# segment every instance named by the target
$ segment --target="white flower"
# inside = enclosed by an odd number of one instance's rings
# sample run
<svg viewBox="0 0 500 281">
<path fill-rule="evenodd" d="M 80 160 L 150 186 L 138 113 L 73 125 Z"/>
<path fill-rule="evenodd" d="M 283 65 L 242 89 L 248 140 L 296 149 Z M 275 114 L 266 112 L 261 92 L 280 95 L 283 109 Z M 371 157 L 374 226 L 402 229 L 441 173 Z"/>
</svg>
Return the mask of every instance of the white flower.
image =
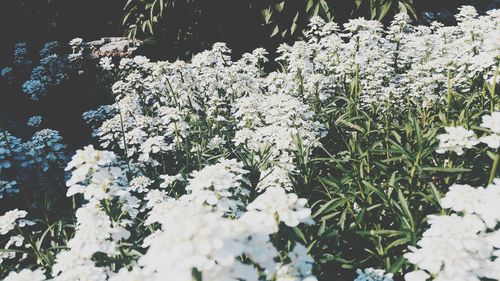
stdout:
<svg viewBox="0 0 500 281">
<path fill-rule="evenodd" d="M 500 134 L 492 134 L 490 135 L 481 137 L 479 140 L 483 143 L 484 143 L 489 147 L 493 149 L 498 149 L 500 146 Z"/>
<path fill-rule="evenodd" d="M 3 280 L 6 281 L 42 281 L 46 280 L 46 278 L 43 270 L 39 269 L 32 271 L 28 269 L 24 269 L 17 273 L 15 272 L 8 273 L 10 274 Z"/>
<path fill-rule="evenodd" d="M 71 188 L 73 186 L 77 183 L 85 180 L 89 172 L 96 170 L 101 166 L 110 165 L 116 158 L 113 152 L 105 151 L 99 151 L 94 149 L 92 145 L 88 145 L 82 150 L 77 150 L 76 154 L 72 158 L 65 169 L 67 171 L 74 169 L 71 178 L 66 182 L 67 186 Z"/>
<path fill-rule="evenodd" d="M 389 273 L 387 273 L 383 270 L 381 269 L 367 268 L 363 270 L 359 269 L 356 272 L 358 275 L 356 279 L 353 281 L 393 281 L 393 274 Z"/>
<path fill-rule="evenodd" d="M 108 71 L 112 70 L 115 66 L 112 62 L 112 58 L 110 57 L 102 57 L 99 62 L 99 66 L 104 70 Z"/>
<path fill-rule="evenodd" d="M 175 182 L 179 180 L 180 181 L 182 180 L 182 176 L 180 175 L 170 176 L 172 175 L 159 175 L 160 179 L 164 181 L 159 186 L 160 188 L 164 188 L 171 187 L 174 183 Z"/>
<path fill-rule="evenodd" d="M 448 151 L 453 151 L 458 155 L 462 155 L 464 151 L 462 150 L 465 148 L 471 148 L 480 142 L 474 138 L 474 132 L 466 129 L 460 126 L 456 127 L 445 127 L 446 134 L 442 134 L 438 136 L 439 141 L 440 139 L 439 147 L 435 152 L 442 154 Z"/>
<path fill-rule="evenodd" d="M 149 187 L 153 184 L 153 181 L 150 179 L 144 176 L 140 176 L 133 178 L 130 182 L 130 184 L 131 190 L 135 191 L 139 193 L 147 192 Z"/>
<path fill-rule="evenodd" d="M 164 152 L 169 150 L 169 146 L 165 143 L 164 138 L 160 136 L 155 136 L 157 137 L 151 137 L 141 144 L 139 150 L 141 153 L 138 160 L 142 162 L 150 162 L 154 164 L 152 165 L 160 165 L 153 159 L 150 157 L 161 152 Z"/>
<path fill-rule="evenodd" d="M 207 147 L 212 149 L 217 147 L 222 146 L 226 144 L 226 141 L 222 138 L 220 136 L 216 136 L 212 138 L 207 145 Z"/>
<path fill-rule="evenodd" d="M 101 209 L 92 204 L 88 204 L 76 210 L 77 224 L 75 236 L 67 243 L 73 252 L 78 253 L 78 256 L 85 258 L 90 258 L 95 253 L 99 252 L 108 253 L 113 250 L 113 246 L 108 239 L 111 239 L 111 233 L 113 232 L 110 219 Z"/>
<path fill-rule="evenodd" d="M 21 235 L 17 235 L 15 236 L 11 236 L 5 246 L 6 249 L 10 248 L 11 245 L 13 245 L 17 247 L 21 247 L 22 246 L 24 241 L 24 237 Z"/>
<path fill-rule="evenodd" d="M 284 189 L 275 187 L 271 187 L 267 189 L 246 207 L 250 211 L 260 211 L 265 213 L 272 217 L 277 215 L 280 221 L 284 222 L 287 226 L 294 227 L 303 222 L 310 222 L 311 210 L 305 206 L 307 203 L 307 199 L 299 198 L 295 193 L 286 193 Z"/>
<path fill-rule="evenodd" d="M 22 210 L 15 209 L 5 213 L 5 214 L 0 217 L 0 235 L 4 235 L 15 228 L 18 224 L 18 220 L 24 218 L 27 214 L 27 212 Z M 21 226 L 27 225 L 21 221 L 20 220 L 19 226 Z"/>
<path fill-rule="evenodd" d="M 403 256 L 410 262 L 416 265 L 419 270 L 409 273 L 404 277 L 408 281 L 421 281 L 426 280 L 431 276 L 436 280 L 479 280 L 483 278 L 496 279 L 500 278 L 499 264 L 495 260 L 498 256 L 498 249 L 500 245 L 500 231 L 496 229 L 500 218 L 496 210 L 500 200 L 499 189 L 500 179 L 495 179 L 494 183 L 485 188 L 474 188 L 468 185 L 452 185 L 450 190 L 441 201 L 442 208 L 449 208 L 456 212 L 461 212 L 462 216 L 455 214 L 439 216 L 431 215 L 428 221 L 430 228 L 425 231 L 421 240 L 417 243 L 418 247 L 409 247 L 410 251 Z"/>
<path fill-rule="evenodd" d="M 199 171 L 195 171 L 191 173 L 191 178 L 189 179 L 189 183 L 186 189 L 195 192 L 201 190 L 210 189 L 219 192 L 223 195 L 230 195 L 229 190 L 236 187 L 240 186 L 244 174 L 249 172 L 243 169 L 243 164 L 233 159 L 231 160 L 224 159 L 214 165 L 208 166 Z"/>
<path fill-rule="evenodd" d="M 159 204 L 165 201 L 166 197 L 166 192 L 162 190 L 157 190 L 153 189 L 148 191 L 147 194 L 145 198 L 147 201 L 146 208 L 150 209 Z"/>
<path fill-rule="evenodd" d="M 487 128 L 491 130 L 493 134 L 483 136 L 479 140 L 483 143 L 485 143 L 489 147 L 493 149 L 498 149 L 500 146 L 500 112 L 496 111 L 490 115 L 486 115 L 482 116 L 482 120 L 481 127 Z"/>
<path fill-rule="evenodd" d="M 157 280 L 166 279 L 177 274 L 187 280 L 191 276 L 192 268 L 196 268 L 201 272 L 215 270 L 219 267 L 231 266 L 235 261 L 236 257 L 240 255 L 245 247 L 238 240 L 239 234 L 232 220 L 221 218 L 218 214 L 208 211 L 202 206 L 190 204 L 186 205 L 177 205 L 168 212 L 163 213 L 162 224 L 164 231 L 153 238 L 148 251 L 139 261 L 146 272 L 155 272 Z"/>
<path fill-rule="evenodd" d="M 82 259 L 78 253 L 73 251 L 61 251 L 56 257 L 56 261 L 52 268 L 52 273 L 53 281 L 107 281 L 106 267 L 97 267 L 95 263 L 89 259 Z"/>
<path fill-rule="evenodd" d="M 428 279 L 431 276 L 424 271 L 420 270 L 416 271 L 415 271 L 407 273 L 404 275 L 405 281 L 424 281 Z"/>
<path fill-rule="evenodd" d="M 500 179 L 496 179 L 494 183 L 485 188 L 481 187 L 474 188 L 469 185 L 461 185 L 457 184 L 450 186 L 449 190 L 446 194 L 440 201 L 442 208 L 451 209 L 456 212 L 461 212 L 478 215 L 485 223 L 488 227 L 493 229 L 500 220 L 500 213 L 496 210 L 500 200 Z"/>
<path fill-rule="evenodd" d="M 73 47 L 77 47 L 81 45 L 83 43 L 83 39 L 81 38 L 75 38 L 71 40 L 70 39 L 69 45 Z"/>
<path fill-rule="evenodd" d="M 487 128 L 491 130 L 492 132 L 496 134 L 500 134 L 500 113 L 499 111 L 495 111 L 490 115 L 486 115 L 482 116 L 482 120 L 481 127 Z"/>
<path fill-rule="evenodd" d="M 301 279 L 306 278 L 312 278 L 312 272 L 314 260 L 308 253 L 307 248 L 301 244 L 296 243 L 292 251 L 287 255 L 290 259 L 290 265 L 293 265 L 296 271 L 296 275 Z"/>
</svg>

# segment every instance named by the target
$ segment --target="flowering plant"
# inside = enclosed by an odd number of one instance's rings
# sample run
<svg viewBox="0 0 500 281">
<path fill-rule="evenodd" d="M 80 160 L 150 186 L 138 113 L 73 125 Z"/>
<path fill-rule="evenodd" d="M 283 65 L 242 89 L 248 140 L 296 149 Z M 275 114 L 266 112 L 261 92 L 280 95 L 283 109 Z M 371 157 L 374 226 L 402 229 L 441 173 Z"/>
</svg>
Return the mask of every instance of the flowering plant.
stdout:
<svg viewBox="0 0 500 281">
<path fill-rule="evenodd" d="M 143 56 L 122 59 L 102 58 L 98 64 L 104 76 L 112 80 L 110 87 L 113 102 L 82 114 L 100 148 L 89 145 L 76 151 L 70 161 L 65 161 L 66 148 L 56 130 L 39 130 L 27 143 L 5 132 L 0 140 L 0 169 L 10 172 L 0 185 L 8 197 L 22 183 L 10 174 L 30 167 L 51 175 L 63 169 L 69 215 L 55 218 L 15 209 L 0 217 L 0 240 L 5 245 L 0 266 L 0 274 L 11 281 L 29 278 L 36 280 L 196 280 L 306 281 L 323 280 L 392 280 L 404 275 L 407 281 L 499 279 L 497 212 L 500 133 L 499 56 L 499 10 L 493 10 L 480 17 L 472 7 L 464 6 L 456 16 L 458 26 L 412 26 L 407 15 L 399 14 L 386 29 L 376 20 L 352 19 L 342 27 L 315 17 L 311 20 L 306 40 L 278 47 L 278 70 L 266 74 L 267 52 L 261 47 L 233 62 L 230 49 L 222 42 L 186 61 L 154 62 Z M 81 40 L 73 40 L 75 55 Z"/>
</svg>

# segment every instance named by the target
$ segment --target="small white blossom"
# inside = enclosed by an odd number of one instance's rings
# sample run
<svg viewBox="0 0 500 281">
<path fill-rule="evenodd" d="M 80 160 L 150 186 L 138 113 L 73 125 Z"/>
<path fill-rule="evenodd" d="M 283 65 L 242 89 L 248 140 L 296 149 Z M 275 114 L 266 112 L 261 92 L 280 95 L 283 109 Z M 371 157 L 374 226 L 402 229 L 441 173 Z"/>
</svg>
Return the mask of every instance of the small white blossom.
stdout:
<svg viewBox="0 0 500 281">
<path fill-rule="evenodd" d="M 303 222 L 310 222 L 311 210 L 305 206 L 307 203 L 307 199 L 300 198 L 294 193 L 287 193 L 281 188 L 272 187 L 268 188 L 252 202 L 247 207 L 248 210 L 262 211 L 272 217 L 276 214 L 279 218 L 280 221 L 284 222 L 287 226 L 294 227 Z"/>
<path fill-rule="evenodd" d="M 32 271 L 28 269 L 24 269 L 17 273 L 15 272 L 8 273 L 10 274 L 3 280 L 6 281 L 42 281 L 46 280 L 46 278 L 43 270 L 39 269 Z"/>
<path fill-rule="evenodd" d="M 4 235 L 15 228 L 18 224 L 21 227 L 27 224 L 21 220 L 18 220 L 24 218 L 27 214 L 27 212 L 22 210 L 15 209 L 5 213 L 4 215 L 0 216 L 0 235 Z"/>
<path fill-rule="evenodd" d="M 480 142 L 474 138 L 474 132 L 466 129 L 460 126 L 456 127 L 445 127 L 446 134 L 442 134 L 438 136 L 439 141 L 440 139 L 439 147 L 435 152 L 442 154 L 448 151 L 453 151 L 458 155 L 462 155 L 464 151 L 462 150 L 465 148 L 471 148 Z"/>
<path fill-rule="evenodd" d="M 104 70 L 108 71 L 112 70 L 115 66 L 112 62 L 112 58 L 110 57 L 102 57 L 99 62 L 99 66 Z"/>
<path fill-rule="evenodd" d="M 500 113 L 499 111 L 495 111 L 490 115 L 486 115 L 482 116 L 482 120 L 481 127 L 487 128 L 491 130 L 493 133 L 500 134 Z"/>
<path fill-rule="evenodd" d="M 383 270 L 381 269 L 367 268 L 363 270 L 359 269 L 356 272 L 358 275 L 354 281 L 393 281 L 393 274 L 389 273 L 387 273 Z"/>
</svg>

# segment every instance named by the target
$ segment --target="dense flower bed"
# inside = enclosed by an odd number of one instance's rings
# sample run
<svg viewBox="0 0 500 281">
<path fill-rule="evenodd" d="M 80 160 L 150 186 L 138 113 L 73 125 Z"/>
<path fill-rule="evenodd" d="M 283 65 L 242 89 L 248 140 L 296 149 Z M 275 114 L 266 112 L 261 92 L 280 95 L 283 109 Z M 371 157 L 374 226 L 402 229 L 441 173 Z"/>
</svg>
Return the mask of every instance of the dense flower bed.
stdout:
<svg viewBox="0 0 500 281">
<path fill-rule="evenodd" d="M 82 114 L 101 145 L 96 149 L 92 144 L 77 151 L 69 162 L 58 132 L 44 128 L 26 143 L 6 132 L 0 140 L 0 195 L 8 196 L 36 180 L 46 179 L 40 186 L 54 185 L 51 193 L 64 192 L 55 188 L 63 179 L 62 166 L 66 165 L 65 192 L 69 202 L 65 214 L 54 219 L 45 213 L 13 209 L 0 217 L 0 236 L 5 250 L 0 253 L 0 273 L 8 280 L 198 280 L 240 280 L 307 281 L 351 278 L 360 281 L 404 279 L 408 281 L 500 279 L 498 213 L 494 210 L 500 201 L 498 172 L 500 137 L 499 57 L 500 53 L 500 10 L 479 17 L 473 8 L 465 6 L 457 16 L 458 26 L 412 26 L 407 15 L 399 14 L 386 30 L 378 21 L 355 19 L 341 27 L 315 17 L 310 23 L 306 41 L 279 47 L 278 71 L 266 72 L 268 61 L 265 49 L 258 49 L 234 62 L 226 45 L 220 42 L 186 62 L 152 62 L 141 56 L 115 61 L 109 57 L 100 59 L 101 74 L 113 83 L 111 89 L 115 102 Z M 38 100 L 48 93 L 37 88 L 34 82 L 25 82 L 23 89 Z M 78 60 L 81 40 L 73 40 L 71 60 Z M 29 118 L 28 126 L 39 126 L 42 117 Z M 41 69 L 32 73 L 30 81 L 36 81 Z"/>
</svg>

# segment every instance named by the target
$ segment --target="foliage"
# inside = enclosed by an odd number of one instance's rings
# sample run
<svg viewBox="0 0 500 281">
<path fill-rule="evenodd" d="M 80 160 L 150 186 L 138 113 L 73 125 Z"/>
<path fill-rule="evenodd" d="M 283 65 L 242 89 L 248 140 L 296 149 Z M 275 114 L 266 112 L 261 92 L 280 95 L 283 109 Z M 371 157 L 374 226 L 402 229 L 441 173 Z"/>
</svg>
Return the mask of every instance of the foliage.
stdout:
<svg viewBox="0 0 500 281">
<path fill-rule="evenodd" d="M 382 20 L 389 14 L 393 15 L 399 12 L 404 12 L 416 18 L 416 11 L 412 0 L 387 0 L 383 1 L 375 0 L 371 0 L 367 1 L 359 0 L 348 1 L 348 3 L 334 3 L 324 0 L 290 1 L 275 0 L 271 1 L 248 1 L 247 8 L 258 10 L 262 13 L 262 18 L 258 21 L 266 27 L 271 37 L 277 36 L 285 38 L 297 38 L 297 34 L 300 36 L 305 29 L 309 19 L 315 16 L 320 16 L 327 20 L 335 19 L 334 14 L 344 17 L 351 17 L 355 15 L 363 15 L 373 19 Z M 128 36 L 134 38 L 139 35 L 154 35 L 154 28 L 159 22 L 162 17 L 175 16 L 174 14 L 180 10 L 187 7 L 195 14 L 198 9 L 203 9 L 203 5 L 201 5 L 194 0 L 187 1 L 183 3 L 173 0 L 128 0 L 124 8 L 125 12 L 122 23 L 126 27 Z M 224 5 L 220 5 L 217 9 L 223 9 Z"/>
<path fill-rule="evenodd" d="M 159 18 L 163 16 L 163 9 L 174 6 L 175 1 L 153 0 L 128 0 L 125 5 L 124 8 L 125 13 L 122 22 L 123 25 L 127 27 L 127 36 L 131 38 L 136 38 L 137 32 L 147 33 L 154 34 L 153 26 L 158 22 Z"/>
<path fill-rule="evenodd" d="M 288 37 L 298 33 L 300 35 L 305 31 L 307 23 L 312 17 L 319 16 L 328 21 L 334 20 L 340 22 L 337 18 L 343 19 L 358 16 L 363 16 L 370 19 L 375 19 L 380 21 L 390 15 L 392 16 L 398 13 L 406 13 L 414 19 L 418 18 L 417 17 L 415 6 L 412 0 L 388 0 L 382 1 L 376 0 L 362 1 L 364 0 L 345 1 L 341 3 L 333 3 L 332 1 L 320 0 L 310 0 L 301 2 L 299 1 L 292 2 L 280 1 L 271 1 L 268 7 L 263 9 L 262 12 L 265 25 L 270 27 L 271 32 L 270 37 L 278 35 L 284 37 Z"/>
</svg>

